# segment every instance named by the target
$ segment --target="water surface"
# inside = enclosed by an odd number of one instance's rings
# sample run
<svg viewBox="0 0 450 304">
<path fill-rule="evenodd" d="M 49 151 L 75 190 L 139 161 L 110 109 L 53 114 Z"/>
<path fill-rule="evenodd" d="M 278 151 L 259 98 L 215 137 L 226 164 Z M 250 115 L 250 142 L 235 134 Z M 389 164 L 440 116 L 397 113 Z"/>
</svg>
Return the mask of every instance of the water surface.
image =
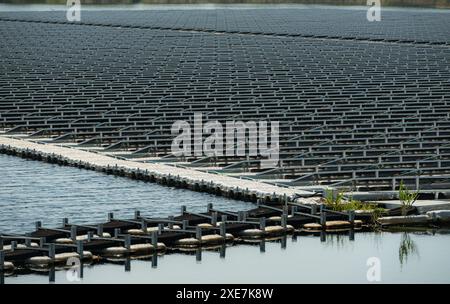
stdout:
<svg viewBox="0 0 450 304">
<path fill-rule="evenodd" d="M 340 235 L 307 236 L 287 237 L 285 241 L 267 242 L 263 244 L 230 246 L 225 249 L 225 256 L 221 257 L 220 250 L 185 254 L 169 252 L 158 258 L 157 267 L 152 267 L 152 260 L 131 260 L 130 271 L 125 271 L 124 264 L 103 263 L 84 267 L 84 277 L 79 283 L 378 283 L 367 281 L 368 259 L 375 257 L 380 261 L 381 283 L 450 283 L 450 230 L 434 231 L 430 230 L 419 232 L 357 232 L 353 241 L 348 234 Z M 137 208 L 146 216 L 165 216 L 178 213 L 182 204 L 187 205 L 189 210 L 202 212 L 209 201 L 219 208 L 229 210 L 241 210 L 252 208 L 252 204 L 185 190 L 174 189 L 157 185 L 70 167 L 64 167 L 0 154 L 0 165 L 2 169 L 0 176 L 0 231 L 5 232 L 25 232 L 33 230 L 35 220 L 41 220 L 47 226 L 55 226 L 61 223 L 61 218 L 69 217 L 72 222 L 85 223 L 105 221 L 107 212 L 113 212 L 119 216 L 131 217 Z M 49 283 L 48 273 L 30 273 L 5 277 L 5 283 Z M 66 271 L 56 271 L 55 283 L 78 283 L 67 280 Z"/>
<path fill-rule="evenodd" d="M 67 281 L 67 271 L 56 271 L 56 283 L 220 283 L 382 283 L 450 283 L 450 232 L 433 234 L 413 233 L 357 233 L 353 242 L 345 235 L 328 235 L 323 243 L 318 236 L 299 236 L 295 239 L 287 238 L 285 247 L 279 242 L 265 242 L 265 252 L 261 252 L 259 245 L 240 245 L 226 248 L 225 257 L 221 258 L 218 251 L 201 251 L 201 262 L 196 255 L 176 254 L 167 254 L 158 258 L 157 267 L 153 268 L 150 260 L 132 260 L 129 271 L 125 271 L 125 265 L 105 264 L 84 267 L 84 278 L 80 282 Z M 45 274 L 31 274 L 6 278 L 4 283 L 49 283 L 49 277 Z M 367 264 L 369 258 L 378 258 L 381 281 L 368 281 L 367 274 L 370 268 Z"/>
<path fill-rule="evenodd" d="M 70 221 L 80 224 L 102 222 L 106 221 L 108 212 L 114 212 L 115 216 L 132 218 L 135 210 L 140 210 L 142 215 L 150 217 L 157 217 L 180 214 L 181 205 L 186 205 L 188 211 L 201 212 L 205 211 L 208 203 L 213 203 L 215 208 L 226 210 L 244 210 L 255 206 L 249 203 L 188 190 L 171 188 L 152 183 L 148 183 L 71 167 L 64 167 L 37 161 L 28 160 L 0 154 L 0 166 L 2 170 L 0 176 L 0 232 L 7 233 L 23 233 L 31 231 L 34 227 L 34 221 L 42 221 L 44 226 L 55 227 L 61 224 L 62 218 L 67 217 Z"/>
</svg>

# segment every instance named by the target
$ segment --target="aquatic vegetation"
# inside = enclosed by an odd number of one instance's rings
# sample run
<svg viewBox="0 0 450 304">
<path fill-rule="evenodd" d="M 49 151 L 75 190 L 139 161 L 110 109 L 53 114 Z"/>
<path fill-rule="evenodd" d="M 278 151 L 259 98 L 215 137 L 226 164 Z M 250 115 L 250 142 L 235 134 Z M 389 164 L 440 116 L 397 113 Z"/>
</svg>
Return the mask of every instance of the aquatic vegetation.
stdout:
<svg viewBox="0 0 450 304">
<path fill-rule="evenodd" d="M 402 215 L 406 215 L 409 208 L 410 209 L 411 208 L 417 199 L 419 194 L 419 189 L 415 192 L 411 192 L 404 184 L 403 179 L 400 183 L 399 190 L 399 199 L 401 203 Z"/>
<path fill-rule="evenodd" d="M 326 190 L 325 192 L 324 201 L 326 206 L 330 209 L 336 211 L 340 211 L 344 210 L 342 209 L 344 204 L 343 199 L 344 201 L 344 196 L 343 192 L 337 192 L 337 193 L 332 190 Z"/>
<path fill-rule="evenodd" d="M 378 205 L 374 203 L 364 203 L 360 201 L 354 199 L 350 197 L 350 198 L 345 201 L 343 192 L 339 192 L 335 195 L 332 190 L 327 190 L 324 197 L 324 201 L 327 207 L 328 208 L 335 211 L 346 212 L 344 211 L 356 210 L 369 211 L 372 215 L 374 221 L 379 217 L 384 213 L 385 213 L 385 209 L 378 207 Z"/>
</svg>

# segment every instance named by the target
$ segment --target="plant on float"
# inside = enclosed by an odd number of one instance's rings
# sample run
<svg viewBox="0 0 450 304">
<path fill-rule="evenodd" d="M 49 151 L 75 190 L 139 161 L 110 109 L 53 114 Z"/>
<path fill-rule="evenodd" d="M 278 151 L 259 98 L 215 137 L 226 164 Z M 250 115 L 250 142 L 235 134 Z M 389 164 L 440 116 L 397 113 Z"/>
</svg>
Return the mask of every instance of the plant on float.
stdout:
<svg viewBox="0 0 450 304">
<path fill-rule="evenodd" d="M 410 191 L 405 185 L 403 181 L 403 179 L 400 183 L 399 188 L 399 194 L 398 192 L 399 199 L 401 203 L 401 211 L 403 216 L 407 215 L 408 211 L 413 205 L 416 201 L 419 195 L 419 189 L 415 192 Z"/>
</svg>

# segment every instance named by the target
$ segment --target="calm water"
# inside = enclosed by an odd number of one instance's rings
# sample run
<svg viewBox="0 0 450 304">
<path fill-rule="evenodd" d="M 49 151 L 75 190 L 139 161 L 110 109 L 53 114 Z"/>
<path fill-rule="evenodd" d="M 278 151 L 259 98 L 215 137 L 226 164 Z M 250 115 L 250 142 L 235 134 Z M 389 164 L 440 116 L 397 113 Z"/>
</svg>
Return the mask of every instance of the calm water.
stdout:
<svg viewBox="0 0 450 304">
<path fill-rule="evenodd" d="M 412 283 L 450 282 L 450 231 L 441 230 L 416 233 L 395 233 L 385 232 L 357 233 L 353 241 L 346 235 L 326 235 L 325 242 L 316 236 L 288 237 L 285 242 L 266 242 L 264 253 L 259 245 L 238 245 L 225 248 L 225 257 L 221 259 L 219 251 L 203 251 L 199 262 L 199 255 L 172 253 L 159 257 L 156 269 L 152 267 L 152 262 L 147 260 L 131 260 L 131 271 L 125 271 L 124 264 L 101 264 L 85 267 L 82 283 L 236 283 L 244 282 L 257 283 L 368 283 L 366 275 L 368 270 L 367 259 L 374 256 L 380 260 L 381 282 Z M 80 223 L 104 221 L 107 212 L 111 211 L 120 216 L 132 216 L 135 209 L 139 209 L 147 216 L 164 216 L 179 212 L 180 205 L 185 204 L 189 210 L 202 211 L 208 202 L 212 202 L 216 207 L 231 210 L 252 208 L 251 204 L 184 190 L 172 189 L 154 184 L 141 182 L 79 169 L 26 160 L 0 154 L 0 165 L 2 169 L 0 176 L 0 231 L 5 232 L 24 232 L 32 230 L 34 220 L 41 220 L 48 226 L 57 226 L 63 217 L 69 217 L 72 221 Z M 48 273 L 5 277 L 5 283 L 49 283 Z M 56 283 L 72 283 L 67 280 L 65 271 L 56 271 Z"/>
<path fill-rule="evenodd" d="M 226 210 L 243 210 L 254 207 L 249 203 L 233 200 L 206 194 L 180 189 L 172 189 L 152 183 L 147 183 L 70 167 L 64 167 L 0 154 L 0 166 L 2 170 L 0 176 L 0 232 L 7 233 L 24 233 L 34 229 L 34 222 L 40 220 L 44 226 L 57 226 L 61 224 L 62 218 L 66 217 L 75 223 L 92 223 L 106 221 L 108 211 L 116 215 L 129 218 L 134 217 L 134 210 L 140 210 L 143 215 L 155 217 L 179 214 L 181 205 L 186 205 L 189 211 L 205 211 L 207 203 L 213 203 L 216 208 Z"/>
<path fill-rule="evenodd" d="M 178 254 L 167 254 L 158 258 L 157 267 L 153 268 L 150 260 L 133 260 L 129 271 L 125 271 L 125 266 L 117 264 L 104 264 L 84 267 L 84 278 L 78 283 L 370 283 L 367 279 L 368 268 L 367 263 L 368 258 L 375 257 L 379 259 L 380 283 L 450 283 L 450 234 L 411 234 L 383 232 L 385 233 L 357 233 L 353 242 L 346 235 L 326 235 L 326 242 L 321 242 L 319 237 L 307 236 L 298 236 L 295 240 L 288 236 L 285 249 L 280 242 L 265 242 L 265 253 L 256 245 L 240 245 L 226 248 L 225 257 L 221 258 L 218 251 L 201 251 L 201 262 L 196 255 Z M 49 283 L 48 274 L 30 274 L 5 278 L 5 283 Z M 67 280 L 67 271 L 56 271 L 56 283 L 74 283 Z M 410 248 L 402 251 L 401 248 Z"/>
</svg>

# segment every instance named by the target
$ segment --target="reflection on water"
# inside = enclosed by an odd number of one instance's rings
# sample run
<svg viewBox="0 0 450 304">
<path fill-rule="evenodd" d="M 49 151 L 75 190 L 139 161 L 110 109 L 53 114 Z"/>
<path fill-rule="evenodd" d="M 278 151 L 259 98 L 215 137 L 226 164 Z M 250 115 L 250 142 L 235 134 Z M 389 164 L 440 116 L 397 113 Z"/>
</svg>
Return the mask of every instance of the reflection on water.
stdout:
<svg viewBox="0 0 450 304">
<path fill-rule="evenodd" d="M 381 261 L 382 282 L 421 283 L 425 282 L 450 283 L 450 235 L 447 230 L 419 232 L 363 232 L 350 230 L 339 234 L 298 235 L 251 243 L 237 244 L 187 252 L 169 250 L 165 255 L 112 261 L 104 261 L 91 265 L 86 264 L 80 269 L 82 277 L 79 283 L 287 283 L 367 283 L 367 258 L 376 257 Z M 25 160 L 10 156 L 0 155 L 0 165 L 2 169 L 0 176 L 0 230 L 22 232 L 32 230 L 34 220 L 43 220 L 46 225 L 55 226 L 61 223 L 61 218 L 68 217 L 79 223 L 90 223 L 106 219 L 106 212 L 114 212 L 119 216 L 132 216 L 134 210 L 139 209 L 144 215 L 158 217 L 178 213 L 182 204 L 194 211 L 203 211 L 207 203 L 212 202 L 218 209 L 239 210 L 251 208 L 252 204 L 185 190 L 172 189 L 154 184 L 101 174 L 96 172 Z M 44 272 L 30 272 L 24 268 L 3 279 L 7 283 L 77 283 L 73 278 L 73 272 L 55 269 Z"/>
<path fill-rule="evenodd" d="M 354 240 L 354 230 L 351 230 L 348 236 L 343 234 L 328 235 L 324 232 L 321 232 L 321 238 L 322 242 L 325 242 L 326 247 L 330 247 L 338 249 L 342 249 L 345 246 L 349 246 L 350 244 L 347 240 L 347 239 L 352 240 Z"/>
<path fill-rule="evenodd" d="M 101 222 L 106 221 L 108 212 L 113 212 L 118 218 L 133 217 L 135 210 L 140 210 L 143 216 L 152 217 L 161 217 L 179 214 L 181 205 L 187 205 L 188 211 L 199 212 L 205 211 L 208 203 L 213 203 L 215 208 L 225 210 L 244 210 L 254 207 L 253 204 L 188 190 L 170 188 L 156 184 L 133 180 L 70 167 L 62 167 L 37 161 L 26 160 L 15 157 L 0 154 L 0 166 L 2 170 L 0 176 L 0 233 L 26 233 L 35 228 L 34 221 L 42 221 L 44 226 L 53 227 L 60 226 L 63 218 L 67 217 L 72 223 L 83 224 Z"/>
<path fill-rule="evenodd" d="M 414 255 L 419 256 L 418 248 L 416 244 L 412 239 L 410 235 L 406 232 L 403 232 L 401 238 L 399 249 L 399 257 L 400 265 L 403 266 L 407 261 L 409 256 Z"/>
<path fill-rule="evenodd" d="M 369 283 L 366 276 L 368 269 L 366 262 L 369 257 L 378 257 L 381 263 L 381 283 L 450 283 L 450 258 L 447 253 L 450 249 L 450 234 L 439 232 L 433 235 L 410 233 L 372 232 L 356 232 L 354 242 L 349 233 L 339 234 L 326 234 L 324 243 L 321 236 L 303 235 L 283 237 L 277 239 L 233 245 L 225 245 L 189 251 L 169 251 L 163 255 L 154 254 L 136 259 L 127 258 L 104 261 L 94 265 L 85 264 L 81 268 L 32 273 L 7 276 L 4 283 L 43 283 L 54 282 L 63 284 L 78 283 L 258 283 Z M 412 259 L 412 252 L 418 252 L 419 246 L 421 250 L 421 258 Z M 404 252 L 398 252 L 399 245 L 408 249 Z M 374 242 L 375 234 L 380 242 Z M 81 278 L 78 282 L 78 273 Z"/>
</svg>

